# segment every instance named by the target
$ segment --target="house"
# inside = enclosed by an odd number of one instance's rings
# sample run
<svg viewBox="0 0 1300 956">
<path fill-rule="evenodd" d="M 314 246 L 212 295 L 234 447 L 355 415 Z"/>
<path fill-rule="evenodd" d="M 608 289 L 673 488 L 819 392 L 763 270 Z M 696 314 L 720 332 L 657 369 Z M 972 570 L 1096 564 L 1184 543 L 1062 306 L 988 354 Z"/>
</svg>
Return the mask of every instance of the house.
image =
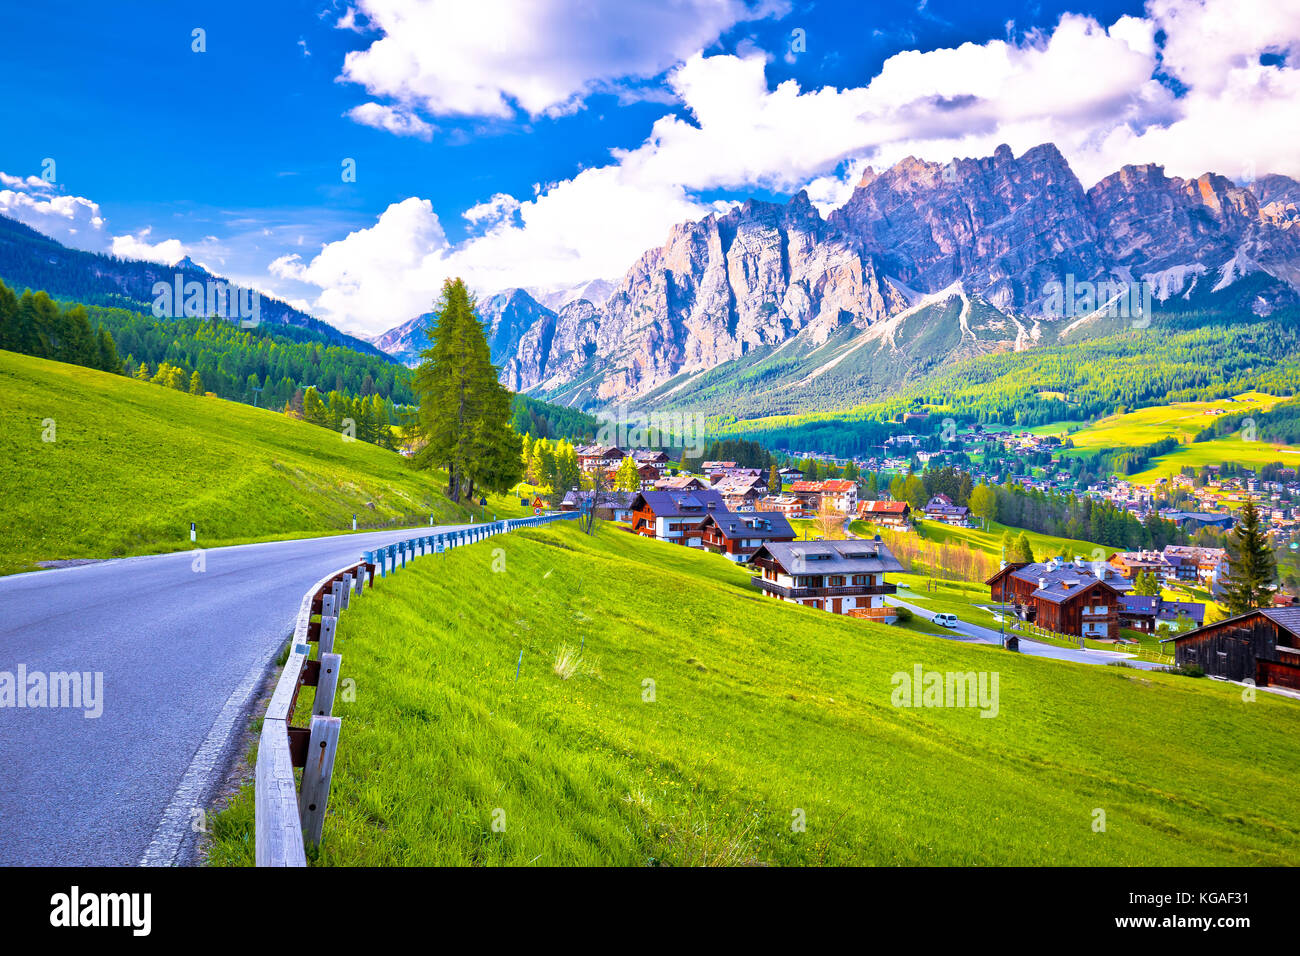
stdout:
<svg viewBox="0 0 1300 956">
<path fill-rule="evenodd" d="M 792 542 L 795 538 L 795 534 L 787 519 L 781 514 L 742 514 L 716 511 L 708 514 L 701 526 L 703 547 L 737 562 L 747 562 L 761 546 L 769 542 Z"/>
<path fill-rule="evenodd" d="M 793 467 L 787 467 L 779 469 L 778 473 L 783 483 L 787 483 L 804 480 L 804 474 L 801 469 Z"/>
<path fill-rule="evenodd" d="M 1200 627 L 1204 622 L 1205 605 L 1197 602 L 1170 601 L 1154 596 L 1122 594 L 1120 598 L 1119 626 L 1149 634 L 1155 632 L 1161 624 L 1176 627 L 1180 620 L 1190 621 L 1193 627 Z"/>
<path fill-rule="evenodd" d="M 1213 590 L 1228 574 L 1228 558 L 1226 549 L 1168 545 L 1162 553 L 1174 568 L 1177 579 L 1197 583 Z"/>
<path fill-rule="evenodd" d="M 721 494 L 728 508 L 733 511 L 757 511 L 757 502 L 766 494 L 766 482 L 759 476 L 728 475 L 713 485 L 713 490 Z"/>
<path fill-rule="evenodd" d="M 821 498 L 823 502 L 829 501 L 835 510 L 843 514 L 850 515 L 856 511 L 858 500 L 856 481 L 844 479 L 831 479 L 822 482 Z"/>
<path fill-rule="evenodd" d="M 1118 571 L 1121 576 L 1128 580 L 1136 580 L 1139 574 L 1151 573 L 1162 579 L 1167 579 L 1173 573 L 1173 569 L 1161 551 L 1131 551 L 1129 552 L 1116 552 L 1109 557 L 1108 563 Z"/>
<path fill-rule="evenodd" d="M 575 449 L 576 456 L 582 472 L 591 473 L 600 469 L 609 472 L 617 469 L 627 454 L 616 446 L 597 445 L 581 446 Z"/>
<path fill-rule="evenodd" d="M 820 510 L 822 491 L 822 483 L 818 481 L 797 480 L 790 485 L 789 493 L 800 500 L 803 504 L 805 510 L 815 512 Z"/>
<path fill-rule="evenodd" d="M 598 519 L 628 522 L 632 520 L 632 505 L 634 494 L 630 492 L 612 491 L 603 491 L 595 508 L 595 514 Z M 594 491 L 569 491 L 564 497 L 560 506 L 561 511 L 580 511 L 591 501 Z"/>
<path fill-rule="evenodd" d="M 687 490 L 706 490 L 710 487 L 704 480 L 696 476 L 684 475 L 679 475 L 668 478 L 661 478 L 656 481 L 654 486 L 656 490 L 674 491 Z"/>
<path fill-rule="evenodd" d="M 756 512 L 777 512 L 788 518 L 798 518 L 804 514 L 804 504 L 800 499 L 792 495 L 781 495 L 773 496 L 769 495 L 759 500 L 756 504 Z"/>
<path fill-rule="evenodd" d="M 791 543 L 768 542 L 759 547 L 751 559 L 751 565 L 758 573 L 751 578 L 753 585 L 769 597 L 838 614 L 845 614 L 885 623 L 894 623 L 897 611 L 884 605 L 884 595 L 896 593 L 896 586 L 885 582 L 884 573 L 903 571 L 902 566 L 881 542 L 852 539 L 844 541 L 795 542 Z"/>
<path fill-rule="evenodd" d="M 1258 686 L 1277 685 L 1300 691 L 1300 607 L 1269 607 L 1255 610 L 1166 639 L 1162 643 L 1174 643 L 1175 663 L 1180 667 L 1197 666 L 1209 676 L 1236 681 L 1252 680 Z"/>
<path fill-rule="evenodd" d="M 969 523 L 969 509 L 964 506 L 955 506 L 952 501 L 947 495 L 941 493 L 933 496 L 926 505 L 924 509 L 924 515 L 927 520 L 938 521 L 955 526 L 966 527 Z"/>
<path fill-rule="evenodd" d="M 1053 632 L 1095 639 L 1118 637 L 1121 592 L 1111 582 L 1095 575 L 1083 561 L 1068 563 L 1056 558 L 1048 562 L 1013 562 L 1005 565 L 985 583 L 990 585 L 993 600 L 1010 604 L 1017 617 Z"/>
<path fill-rule="evenodd" d="M 701 490 L 656 490 L 639 492 L 632 501 L 632 531 L 640 535 L 697 548 L 703 548 L 702 525 L 710 513 L 726 513 L 727 509 L 720 495 L 711 489 Z"/>
<path fill-rule="evenodd" d="M 909 503 L 903 502 L 870 500 L 859 502 L 857 513 L 860 519 L 884 526 L 902 529 L 908 527 L 910 521 L 911 511 Z"/>
<path fill-rule="evenodd" d="M 706 475 L 711 474 L 716 472 L 720 473 L 725 469 L 732 469 L 737 467 L 737 462 L 733 461 L 704 461 L 701 465 L 701 472 Z"/>
<path fill-rule="evenodd" d="M 641 449 L 633 451 L 633 456 L 639 466 L 652 466 L 660 474 L 671 465 L 671 460 L 665 452 L 655 450 Z"/>
</svg>

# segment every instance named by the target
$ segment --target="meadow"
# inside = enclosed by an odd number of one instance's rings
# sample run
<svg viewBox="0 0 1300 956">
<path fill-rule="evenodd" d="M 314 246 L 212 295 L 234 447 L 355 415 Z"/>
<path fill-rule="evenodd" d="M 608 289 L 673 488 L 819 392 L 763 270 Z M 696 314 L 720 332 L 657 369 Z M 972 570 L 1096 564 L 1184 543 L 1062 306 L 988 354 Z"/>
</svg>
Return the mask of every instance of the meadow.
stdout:
<svg viewBox="0 0 1300 956">
<path fill-rule="evenodd" d="M 38 561 L 113 557 L 188 549 L 190 522 L 196 522 L 199 544 L 206 547 L 278 538 L 319 535 L 349 530 L 354 513 L 361 528 L 421 519 L 459 520 L 465 512 L 442 495 L 439 475 L 413 471 L 398 454 L 265 409 L 179 391 L 86 368 L 0 351 L 0 480 L 6 488 L 0 545 L 0 574 L 34 569 Z M 517 514 L 518 499 L 491 498 L 488 511 Z"/>
<path fill-rule="evenodd" d="M 1300 703 L 1263 693 L 1246 703 L 1240 687 L 1187 676 L 1047 661 L 841 617 L 764 598 L 749 586 L 746 572 L 720 557 L 637 537 L 606 523 L 591 537 L 565 522 L 418 560 L 356 601 L 339 622 L 342 677 L 355 680 L 355 699 L 336 703 L 343 729 L 324 834 L 314 865 L 662 865 L 939 864 L 1262 865 L 1293 863 L 1300 848 L 1300 808 L 1286 799 L 1300 752 Z M 996 717 L 973 707 L 904 707 L 894 691 L 917 669 L 998 676 Z M 248 865 L 252 858 L 253 801 L 247 788 L 216 818 L 207 858 L 215 865 Z"/>
</svg>

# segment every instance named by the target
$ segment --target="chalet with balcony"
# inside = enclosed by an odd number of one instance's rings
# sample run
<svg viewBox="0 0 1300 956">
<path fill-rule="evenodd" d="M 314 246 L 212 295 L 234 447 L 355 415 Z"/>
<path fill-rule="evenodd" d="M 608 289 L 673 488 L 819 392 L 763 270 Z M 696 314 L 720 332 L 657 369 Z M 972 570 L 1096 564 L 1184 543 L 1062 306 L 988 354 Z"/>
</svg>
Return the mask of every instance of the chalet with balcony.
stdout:
<svg viewBox="0 0 1300 956">
<path fill-rule="evenodd" d="M 858 489 L 855 481 L 844 479 L 829 479 L 821 483 L 821 499 L 823 503 L 829 501 L 836 511 L 846 515 L 851 515 L 856 512 L 858 501 Z"/>
<path fill-rule="evenodd" d="M 1017 562 L 1007 564 L 988 580 L 993 600 L 1009 604 L 1018 618 L 1053 632 L 1095 639 L 1118 637 L 1121 590 L 1094 574 L 1082 562 L 1064 563 L 1058 558 L 1048 562 L 1025 563 Z"/>
<path fill-rule="evenodd" d="M 722 512 L 715 511 L 708 514 L 701 526 L 703 547 L 737 562 L 748 562 L 759 548 L 769 542 L 790 542 L 795 540 L 794 530 L 783 515 L 772 513 L 767 514 Z"/>
<path fill-rule="evenodd" d="M 599 500 L 594 507 L 596 517 L 603 520 L 630 521 L 632 517 L 632 503 L 634 499 L 634 492 L 602 491 Z M 564 497 L 560 505 L 561 512 L 581 511 L 589 507 L 595 493 L 589 491 L 569 491 Z"/>
<path fill-rule="evenodd" d="M 911 511 L 909 502 L 881 501 L 870 500 L 860 502 L 857 509 L 858 518 L 881 526 L 899 529 L 905 529 L 910 525 Z"/>
<path fill-rule="evenodd" d="M 581 470 L 586 473 L 591 473 L 601 469 L 607 472 L 617 469 L 626 456 L 625 452 L 616 446 L 595 444 L 576 448 L 575 452 Z"/>
<path fill-rule="evenodd" d="M 937 521 L 956 526 L 965 527 L 969 525 L 969 509 L 964 506 L 956 506 L 947 495 L 941 493 L 933 496 L 926 505 L 924 509 L 924 517 L 928 520 Z"/>
<path fill-rule="evenodd" d="M 751 565 L 757 573 L 751 579 L 754 586 L 770 597 L 838 614 L 844 614 L 884 623 L 896 621 L 896 610 L 884 604 L 884 596 L 896 593 L 896 585 L 886 583 L 884 573 L 903 571 L 902 566 L 881 542 L 858 539 L 851 540 L 781 543 L 764 543 L 752 556 Z"/>
<path fill-rule="evenodd" d="M 804 504 L 800 499 L 792 495 L 770 495 L 760 499 L 756 504 L 756 512 L 773 512 L 781 514 L 788 518 L 798 518 L 804 514 Z"/>
<path fill-rule="evenodd" d="M 1281 686 L 1300 692 L 1300 607 L 1269 607 L 1255 610 L 1166 639 L 1161 643 L 1173 643 L 1175 660 L 1177 666 L 1198 666 L 1209 676 L 1236 681 L 1252 680 L 1258 686 Z"/>
<path fill-rule="evenodd" d="M 721 497 L 716 491 L 708 490 L 671 491 L 656 490 L 639 492 L 632 501 L 632 532 L 643 536 L 696 548 L 703 548 L 702 525 L 710 514 L 726 514 L 727 510 Z"/>
<path fill-rule="evenodd" d="M 642 449 L 633 452 L 633 456 L 639 468 L 646 466 L 652 466 L 660 476 L 671 464 L 671 460 L 665 452 L 656 450 Z"/>
<path fill-rule="evenodd" d="M 1139 574 L 1151 573 L 1161 580 L 1170 578 L 1172 568 L 1161 551 L 1142 551 L 1116 552 L 1109 557 L 1108 562 L 1125 580 L 1136 580 Z"/>
</svg>

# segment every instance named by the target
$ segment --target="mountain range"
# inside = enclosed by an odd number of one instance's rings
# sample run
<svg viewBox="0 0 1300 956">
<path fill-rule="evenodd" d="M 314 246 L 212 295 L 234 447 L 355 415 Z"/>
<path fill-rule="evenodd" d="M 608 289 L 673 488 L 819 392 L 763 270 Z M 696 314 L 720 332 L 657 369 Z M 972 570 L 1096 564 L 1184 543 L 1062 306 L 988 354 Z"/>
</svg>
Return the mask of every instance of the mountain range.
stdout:
<svg viewBox="0 0 1300 956">
<path fill-rule="evenodd" d="M 695 404 L 712 394 L 744 402 L 761 394 L 769 411 L 859 403 L 960 357 L 1060 342 L 1116 330 L 1103 295 L 1080 312 L 1061 309 L 1059 292 L 1088 283 L 1144 283 L 1160 313 L 1197 310 L 1263 315 L 1300 297 L 1300 182 L 1276 174 L 1242 186 L 1211 172 L 1192 180 L 1168 176 L 1160 165 L 1128 165 L 1085 190 L 1056 146 L 1044 143 L 1017 157 L 1004 145 L 990 157 L 940 164 L 909 158 L 880 173 L 868 168 L 845 204 L 823 217 L 802 191 L 784 204 L 750 200 L 728 211 L 674 227 L 662 246 L 646 251 L 611 288 L 598 283 L 552 308 L 522 288 L 499 293 L 479 303 L 504 384 L 517 391 L 585 409 L 614 404 Z M 419 318 L 375 339 L 377 346 L 408 362 Z"/>
</svg>

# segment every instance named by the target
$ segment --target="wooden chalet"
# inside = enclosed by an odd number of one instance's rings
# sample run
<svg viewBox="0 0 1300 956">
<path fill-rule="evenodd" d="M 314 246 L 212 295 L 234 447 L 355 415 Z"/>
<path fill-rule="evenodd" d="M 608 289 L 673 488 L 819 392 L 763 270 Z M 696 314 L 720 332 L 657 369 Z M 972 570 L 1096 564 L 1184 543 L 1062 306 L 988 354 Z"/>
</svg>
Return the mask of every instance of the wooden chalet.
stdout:
<svg viewBox="0 0 1300 956">
<path fill-rule="evenodd" d="M 580 446 L 574 450 L 581 470 L 589 474 L 603 468 L 606 472 L 617 469 L 621 462 L 627 456 L 625 452 L 616 446 L 598 445 Z"/>
<path fill-rule="evenodd" d="M 943 494 L 935 494 L 924 507 L 924 517 L 928 520 L 964 527 L 969 525 L 969 509 L 964 506 L 956 506 L 948 496 Z"/>
<path fill-rule="evenodd" d="M 751 559 L 752 567 L 760 573 L 750 578 L 754 586 L 770 597 L 838 614 L 845 614 L 885 623 L 893 623 L 897 618 L 897 610 L 884 604 L 884 595 L 896 593 L 896 586 L 885 582 L 884 573 L 903 571 L 902 566 L 881 542 L 858 539 L 851 540 L 782 543 L 770 542 L 759 547 Z"/>
<path fill-rule="evenodd" d="M 1300 691 L 1300 607 L 1268 607 L 1254 610 L 1165 640 L 1174 644 L 1176 665 L 1197 666 L 1210 676 L 1236 681 L 1252 680 L 1258 686 L 1276 685 Z"/>
<path fill-rule="evenodd" d="M 711 513 L 726 514 L 727 510 L 721 497 L 715 490 L 703 490 L 671 491 L 660 490 L 644 491 L 637 494 L 631 503 L 632 531 L 643 536 L 697 548 L 703 548 L 702 524 Z"/>
<path fill-rule="evenodd" d="M 857 514 L 860 519 L 884 526 L 902 529 L 907 527 L 910 523 L 911 509 L 908 502 L 885 501 L 867 500 L 858 503 Z"/>
<path fill-rule="evenodd" d="M 1120 599 L 1122 592 L 1109 581 L 1095 576 L 1084 563 L 1065 563 L 1057 559 L 1050 562 L 1030 563 L 1010 562 L 984 583 L 990 584 L 992 600 L 1010 604 L 1014 613 L 1021 619 L 1054 632 L 1096 639 L 1114 638 L 1119 635 Z"/>
<path fill-rule="evenodd" d="M 703 547 L 737 562 L 747 562 L 761 546 L 769 542 L 792 542 L 795 538 L 795 534 L 787 519 L 781 514 L 746 514 L 714 511 L 707 516 L 701 526 Z"/>
</svg>

